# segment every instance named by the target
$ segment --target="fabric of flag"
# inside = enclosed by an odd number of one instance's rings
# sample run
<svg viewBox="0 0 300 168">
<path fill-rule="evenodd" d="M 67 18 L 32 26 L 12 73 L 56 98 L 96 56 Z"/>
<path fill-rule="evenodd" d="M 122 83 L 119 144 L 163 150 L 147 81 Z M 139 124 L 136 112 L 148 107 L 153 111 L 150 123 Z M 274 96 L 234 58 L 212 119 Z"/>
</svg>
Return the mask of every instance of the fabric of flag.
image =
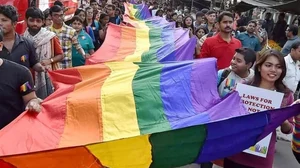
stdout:
<svg viewBox="0 0 300 168">
<path fill-rule="evenodd" d="M 134 28 L 126 26 L 121 26 L 110 24 L 107 31 L 107 37 L 101 47 L 88 59 L 86 64 L 92 64 L 115 61 L 138 62 L 158 62 L 175 61 L 192 60 L 195 49 L 194 49 L 197 41 L 195 37 L 189 39 L 189 32 L 182 29 L 162 28 Z"/>
<path fill-rule="evenodd" d="M 131 18 L 134 19 L 139 20 L 143 20 L 147 19 L 151 17 L 151 14 L 149 8 L 146 4 L 142 3 L 143 4 L 126 3 L 124 3 L 125 10 L 125 14 Z"/>
<path fill-rule="evenodd" d="M 50 73 L 57 91 L 45 100 L 40 114 L 25 113 L 20 116 L 9 125 L 0 131 L 0 164 L 8 164 L 19 168 L 26 167 L 41 167 L 41 165 L 58 165 L 55 167 L 73 167 L 77 163 L 83 166 L 100 167 L 104 166 L 115 168 L 122 167 L 147 168 L 145 167 L 170 168 L 197 162 L 198 163 L 214 160 L 235 154 L 251 146 L 274 130 L 286 119 L 299 113 L 300 105 L 284 109 L 262 112 L 255 114 L 248 114 L 241 102 L 238 93 L 234 93 L 222 100 L 220 98 L 217 91 L 217 74 L 212 72 L 216 72 L 216 59 L 205 59 L 204 60 L 166 63 L 148 63 L 114 62 L 92 65 L 57 71 Z"/>
<path fill-rule="evenodd" d="M 110 24 L 108 27 L 106 37 L 104 42 L 100 48 L 88 59 L 85 61 L 88 65 L 107 62 L 115 61 L 138 62 L 156 62 L 177 61 L 192 60 L 194 57 L 195 48 L 197 43 L 197 37 L 189 37 L 189 31 L 181 28 L 175 28 L 175 22 L 171 23 L 160 17 L 151 17 L 147 6 L 143 4 L 136 5 L 130 4 L 129 5 L 125 3 L 126 13 L 123 18 L 127 25 L 118 25 Z"/>
<path fill-rule="evenodd" d="M 42 102 L 42 112 L 38 114 L 26 112 L 0 131 L 0 168 L 39 168 L 43 167 L 68 168 L 97 168 L 101 167 L 120 168 L 172 168 L 192 163 L 201 163 L 222 158 L 236 154 L 253 145 L 273 131 L 285 120 L 300 113 L 300 104 L 282 109 L 266 111 L 254 114 L 248 114 L 240 99 L 239 95 L 235 92 L 221 100 L 217 90 L 217 72 L 215 59 L 192 60 L 195 46 L 195 38 L 189 38 L 187 30 L 176 29 L 173 23 L 168 23 L 164 19 L 156 17 L 149 17 L 147 8 L 144 4 L 140 5 L 125 4 L 126 12 L 124 19 L 127 23 L 121 26 L 110 24 L 105 41 L 101 47 L 87 62 L 91 65 L 50 72 L 51 77 L 56 91 Z"/>
</svg>

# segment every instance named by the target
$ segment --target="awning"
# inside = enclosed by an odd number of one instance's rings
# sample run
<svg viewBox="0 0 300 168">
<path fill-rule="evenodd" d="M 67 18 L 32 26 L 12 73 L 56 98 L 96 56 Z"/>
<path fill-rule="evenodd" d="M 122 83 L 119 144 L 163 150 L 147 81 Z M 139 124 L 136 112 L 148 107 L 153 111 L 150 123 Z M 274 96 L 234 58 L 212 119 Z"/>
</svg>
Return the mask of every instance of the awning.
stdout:
<svg viewBox="0 0 300 168">
<path fill-rule="evenodd" d="M 242 0 L 241 2 L 237 4 L 234 8 L 235 11 L 244 12 L 252 9 L 256 7 L 261 7 L 266 8 L 278 3 L 277 1 L 269 0 Z"/>
<path fill-rule="evenodd" d="M 274 5 L 269 8 L 273 8 L 281 12 L 288 12 L 288 13 L 300 15 L 300 0 L 295 0 L 297 1 L 294 1 L 282 4 Z"/>
</svg>

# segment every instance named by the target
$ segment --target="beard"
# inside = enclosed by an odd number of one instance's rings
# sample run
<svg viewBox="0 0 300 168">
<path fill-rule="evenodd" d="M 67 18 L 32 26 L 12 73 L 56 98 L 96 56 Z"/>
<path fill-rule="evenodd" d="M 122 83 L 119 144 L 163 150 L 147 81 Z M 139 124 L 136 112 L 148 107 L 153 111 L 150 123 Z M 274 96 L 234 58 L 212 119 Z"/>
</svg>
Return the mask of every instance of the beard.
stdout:
<svg viewBox="0 0 300 168">
<path fill-rule="evenodd" d="M 28 27 L 28 31 L 32 34 L 36 34 L 41 30 L 41 26 L 40 28 L 36 27 Z"/>
</svg>

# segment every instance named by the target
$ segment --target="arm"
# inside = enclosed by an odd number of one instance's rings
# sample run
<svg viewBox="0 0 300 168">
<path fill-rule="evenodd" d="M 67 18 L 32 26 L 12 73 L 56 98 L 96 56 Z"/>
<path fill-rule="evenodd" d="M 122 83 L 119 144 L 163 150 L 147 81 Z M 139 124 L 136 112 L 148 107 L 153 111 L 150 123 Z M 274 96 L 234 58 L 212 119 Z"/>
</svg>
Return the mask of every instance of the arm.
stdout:
<svg viewBox="0 0 300 168">
<path fill-rule="evenodd" d="M 260 43 L 259 39 L 258 37 L 257 42 L 255 48 L 256 53 L 257 52 L 261 51 L 261 41 Z"/>
<path fill-rule="evenodd" d="M 22 76 L 21 74 L 20 87 L 20 94 L 22 95 L 23 101 L 26 107 L 26 111 L 27 110 L 35 112 L 39 112 L 40 111 L 40 107 L 41 99 L 38 99 L 36 95 L 33 87 L 34 85 L 32 76 L 29 70 L 28 69 L 24 69 Z M 24 89 L 25 88 L 27 89 Z"/>
<path fill-rule="evenodd" d="M 260 34 L 258 30 L 259 29 L 256 29 L 255 34 L 261 44 L 263 42 L 264 38 L 260 36 Z"/>
<path fill-rule="evenodd" d="M 294 126 L 293 118 L 291 118 L 285 121 L 284 122 L 281 126 L 281 132 L 285 134 L 289 134 L 293 132 Z M 289 106 L 287 105 L 291 105 L 295 104 L 293 102 L 294 98 L 293 97 L 293 93 L 291 92 L 287 98 L 286 97 L 287 101 L 286 105 Z"/>
<path fill-rule="evenodd" d="M 202 44 L 200 55 L 197 55 L 197 58 L 207 58 L 211 56 L 210 51 L 209 45 L 206 40 L 205 42 L 204 40 L 203 46 Z"/>
<path fill-rule="evenodd" d="M 196 50 L 195 54 L 197 55 L 195 56 L 200 55 L 201 45 L 200 47 L 200 43 L 201 42 L 197 41 Z"/>
<path fill-rule="evenodd" d="M 84 58 L 86 54 L 80 44 L 77 38 L 78 38 L 77 34 L 76 34 L 75 30 L 73 30 L 70 32 L 72 44 L 80 54 L 81 54 Z"/>
<path fill-rule="evenodd" d="M 89 46 L 88 44 L 89 48 L 89 55 L 95 54 L 93 53 L 95 52 L 94 49 L 95 48 L 91 38 L 89 37 L 88 36 L 89 41 L 88 39 L 89 42 Z"/>
<path fill-rule="evenodd" d="M 38 58 L 34 47 L 34 43 L 32 41 L 28 40 L 27 41 L 29 52 L 29 62 L 31 69 L 32 67 L 34 71 L 38 72 L 42 72 L 44 71 L 44 67 L 39 63 L 37 58 Z"/>
<path fill-rule="evenodd" d="M 99 30 L 99 35 L 101 40 L 104 40 L 106 36 L 107 30 L 107 24 L 103 29 Z"/>
<path fill-rule="evenodd" d="M 59 40 L 58 37 L 55 36 L 53 39 L 54 51 L 54 57 L 51 59 L 53 59 L 53 63 L 56 63 L 62 61 L 64 57 L 63 55 L 63 51 Z"/>
<path fill-rule="evenodd" d="M 63 60 L 63 51 L 60 44 L 58 37 L 55 36 L 53 39 L 50 39 L 54 41 L 51 44 L 54 49 L 54 56 L 53 58 L 49 59 L 42 60 L 41 63 L 44 67 L 45 66 L 55 63 L 59 62 Z M 51 62 L 51 59 L 52 59 L 53 62 Z"/>
</svg>

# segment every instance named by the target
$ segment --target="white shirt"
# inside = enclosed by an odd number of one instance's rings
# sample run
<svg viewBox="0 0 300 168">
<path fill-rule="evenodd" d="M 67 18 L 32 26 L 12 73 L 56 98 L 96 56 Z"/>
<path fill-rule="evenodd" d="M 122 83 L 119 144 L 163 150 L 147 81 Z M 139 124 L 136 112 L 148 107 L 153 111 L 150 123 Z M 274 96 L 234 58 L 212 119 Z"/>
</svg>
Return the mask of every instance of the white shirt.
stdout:
<svg viewBox="0 0 300 168">
<path fill-rule="evenodd" d="M 236 87 L 236 86 L 238 83 L 242 83 L 246 84 L 253 80 L 254 76 L 254 72 L 251 68 L 249 74 L 246 78 L 242 78 L 240 77 L 232 71 L 229 74 L 225 79 L 220 85 L 218 89 L 219 93 L 220 96 L 223 97 L 227 95 L 227 94 L 232 92 Z M 217 75 L 221 77 L 224 70 L 219 70 Z"/>
<path fill-rule="evenodd" d="M 299 61 L 295 62 L 294 61 L 289 53 L 284 59 L 285 59 L 286 66 L 287 70 L 285 78 L 284 77 L 283 82 L 292 92 L 296 93 L 295 92 L 297 88 L 298 83 L 300 80 L 300 63 Z"/>
</svg>

